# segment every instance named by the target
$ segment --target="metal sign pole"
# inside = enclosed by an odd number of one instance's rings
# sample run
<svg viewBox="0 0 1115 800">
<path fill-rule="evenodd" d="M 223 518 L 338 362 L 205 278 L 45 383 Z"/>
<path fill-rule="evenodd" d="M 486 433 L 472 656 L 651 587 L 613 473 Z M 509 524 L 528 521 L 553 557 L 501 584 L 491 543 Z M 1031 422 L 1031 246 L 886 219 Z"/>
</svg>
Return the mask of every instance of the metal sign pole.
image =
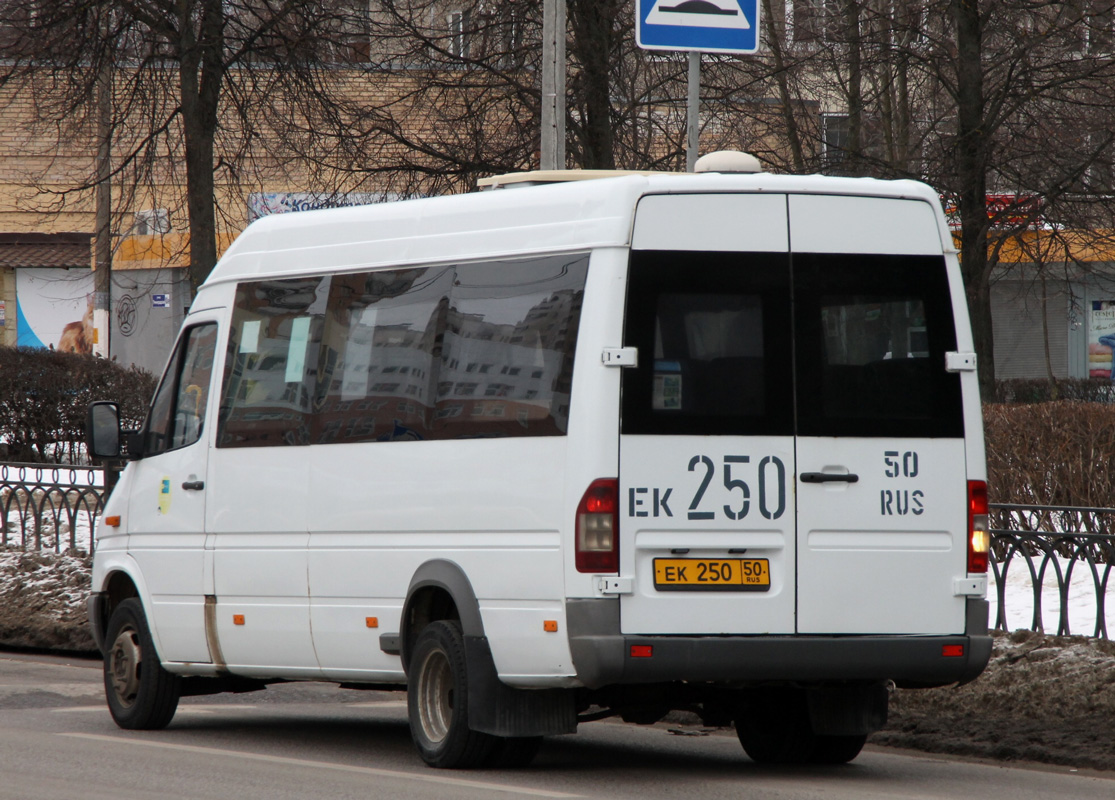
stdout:
<svg viewBox="0 0 1115 800">
<path fill-rule="evenodd" d="M 687 172 L 694 172 L 699 153 L 699 111 L 701 51 L 690 50 L 689 52 L 688 77 L 687 120 L 687 143 L 686 166 Z"/>
</svg>

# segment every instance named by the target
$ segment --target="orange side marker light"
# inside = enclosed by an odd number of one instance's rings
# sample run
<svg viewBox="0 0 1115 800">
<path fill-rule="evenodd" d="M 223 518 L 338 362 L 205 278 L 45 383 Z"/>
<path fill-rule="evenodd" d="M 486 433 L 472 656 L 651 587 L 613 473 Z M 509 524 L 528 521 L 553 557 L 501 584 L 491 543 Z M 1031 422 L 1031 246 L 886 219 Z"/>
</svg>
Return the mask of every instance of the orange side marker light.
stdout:
<svg viewBox="0 0 1115 800">
<path fill-rule="evenodd" d="M 378 617 L 365 617 L 366 628 L 378 628 L 379 624 L 378 621 Z"/>
<path fill-rule="evenodd" d="M 557 632 L 558 628 L 558 624 L 556 620 L 544 620 L 543 624 L 543 628 L 545 632 Z"/>
<path fill-rule="evenodd" d="M 234 625 L 245 625 L 245 616 L 242 614 L 233 614 L 233 621 Z"/>
<path fill-rule="evenodd" d="M 106 516 L 104 519 L 105 525 L 111 527 L 119 527 L 121 523 L 121 517 L 118 515 L 113 515 L 111 516 Z"/>
</svg>

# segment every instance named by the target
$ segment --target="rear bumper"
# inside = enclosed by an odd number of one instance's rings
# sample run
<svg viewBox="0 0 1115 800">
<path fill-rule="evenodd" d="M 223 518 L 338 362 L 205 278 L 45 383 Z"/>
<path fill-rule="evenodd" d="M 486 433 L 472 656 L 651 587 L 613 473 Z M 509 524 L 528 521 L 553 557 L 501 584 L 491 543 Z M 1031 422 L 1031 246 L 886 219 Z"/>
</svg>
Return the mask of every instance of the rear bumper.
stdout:
<svg viewBox="0 0 1115 800">
<path fill-rule="evenodd" d="M 782 682 L 892 681 L 901 686 L 936 686 L 970 681 L 981 673 L 990 659 L 992 641 L 985 627 L 959 635 L 905 636 L 875 635 L 817 636 L 682 636 L 626 635 L 619 633 L 618 604 L 608 600 L 571 600 L 566 602 L 571 651 L 578 679 L 590 689 L 613 685 L 680 681 L 742 683 L 777 681 Z M 651 647 L 649 656 L 632 657 L 632 647 Z"/>
</svg>

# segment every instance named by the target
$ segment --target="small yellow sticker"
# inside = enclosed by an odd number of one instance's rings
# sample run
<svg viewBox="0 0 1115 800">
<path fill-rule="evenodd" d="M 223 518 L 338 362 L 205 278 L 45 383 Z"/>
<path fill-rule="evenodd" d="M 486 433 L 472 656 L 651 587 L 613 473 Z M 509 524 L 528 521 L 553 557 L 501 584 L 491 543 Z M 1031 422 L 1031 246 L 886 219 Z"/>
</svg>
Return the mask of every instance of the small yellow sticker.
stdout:
<svg viewBox="0 0 1115 800">
<path fill-rule="evenodd" d="M 164 476 L 161 482 L 159 492 L 159 499 L 158 506 L 160 514 L 165 514 L 169 513 L 171 502 L 171 484 L 169 476 Z"/>
</svg>

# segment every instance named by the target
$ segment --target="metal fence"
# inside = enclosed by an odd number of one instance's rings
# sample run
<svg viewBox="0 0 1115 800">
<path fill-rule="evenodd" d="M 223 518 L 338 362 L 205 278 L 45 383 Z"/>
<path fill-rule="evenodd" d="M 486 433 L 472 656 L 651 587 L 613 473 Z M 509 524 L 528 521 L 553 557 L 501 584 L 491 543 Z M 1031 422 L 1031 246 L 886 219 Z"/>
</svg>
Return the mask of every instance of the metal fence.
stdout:
<svg viewBox="0 0 1115 800">
<path fill-rule="evenodd" d="M 992 559 L 991 566 L 994 588 L 991 598 L 994 610 L 993 627 L 1002 631 L 1022 628 L 1059 635 L 1079 634 L 1107 639 L 1108 593 L 1115 557 L 1115 508 L 1002 504 L 991 504 Z"/>
<path fill-rule="evenodd" d="M 63 552 L 68 551 L 91 553 L 95 545 L 94 538 L 95 523 L 102 510 L 106 472 L 105 468 L 50 464 L 0 463 L 0 520 L 3 524 L 0 534 L 0 546 L 25 550 Z"/>
<path fill-rule="evenodd" d="M 991 504 L 992 546 L 989 598 L 992 605 L 992 626 L 1003 631 L 1023 628 L 1060 635 L 1079 634 L 1109 639 L 1107 622 L 1109 590 L 1115 558 L 1115 508 Z M 26 550 L 93 552 L 95 521 L 102 511 L 106 473 L 103 467 L 32 464 L 0 464 L 0 519 L 3 523 L 1 547 Z"/>
</svg>

